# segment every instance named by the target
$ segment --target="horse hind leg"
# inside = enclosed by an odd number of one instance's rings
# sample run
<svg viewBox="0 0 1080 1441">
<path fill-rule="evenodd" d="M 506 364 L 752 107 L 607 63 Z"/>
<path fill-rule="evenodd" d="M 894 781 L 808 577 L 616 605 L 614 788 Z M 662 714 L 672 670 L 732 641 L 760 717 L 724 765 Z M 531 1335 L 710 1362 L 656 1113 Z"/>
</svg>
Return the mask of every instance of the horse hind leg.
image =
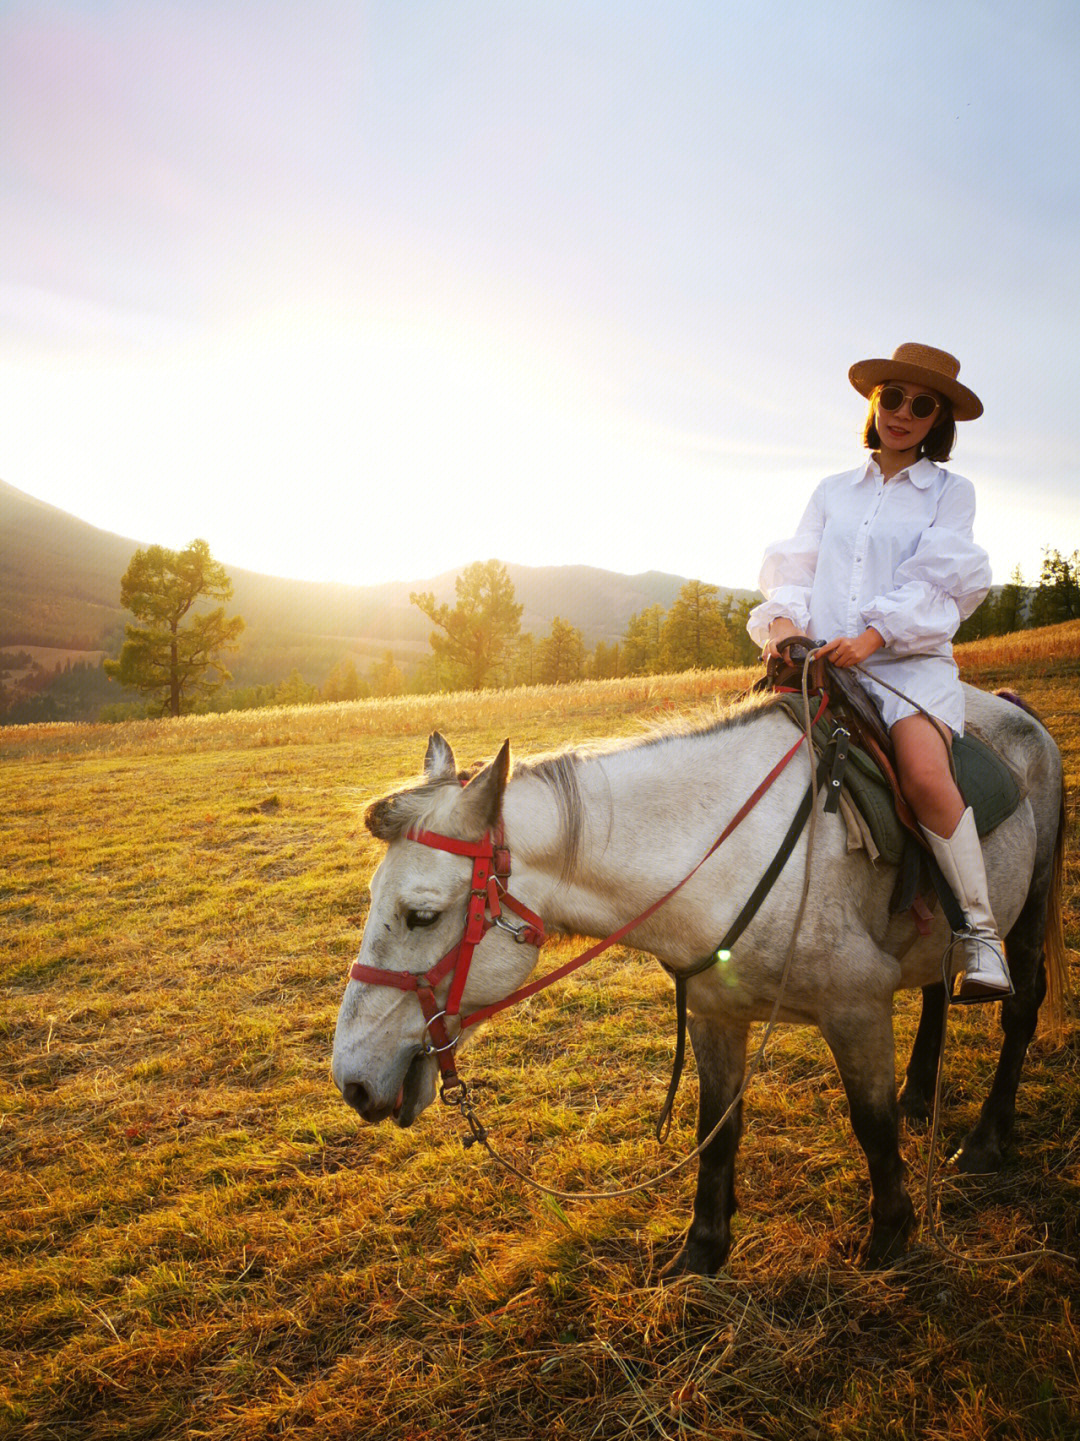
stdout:
<svg viewBox="0 0 1080 1441">
<path fill-rule="evenodd" d="M 993 1083 L 981 1109 L 977 1123 L 962 1142 L 953 1160 L 961 1171 L 978 1174 L 1002 1168 L 1005 1149 L 1014 1127 L 1016 1096 L 1027 1049 L 1035 1033 L 1039 1010 L 1047 990 L 1044 957 L 1046 898 L 1033 892 L 1005 941 L 1006 956 L 1014 986 L 1014 994 L 1002 1000 L 1001 1015 L 1003 1041 Z"/>
<path fill-rule="evenodd" d="M 1015 1099 L 1027 1050 L 1036 1028 L 1040 1008 L 1049 991 L 1059 1020 L 1066 986 L 1067 959 L 1062 924 L 1063 848 L 1065 825 L 1064 792 L 1058 759 L 1054 786 L 1043 799 L 1036 861 L 1024 907 L 1005 939 L 1005 952 L 1014 984 L 1014 995 L 1003 1000 L 1001 1014 L 1003 1041 L 993 1083 L 974 1128 L 964 1139 L 954 1159 L 963 1172 L 982 1172 L 1000 1169 L 1015 1120 Z"/>
<path fill-rule="evenodd" d="M 894 1060 L 895 1053 L 890 1004 L 885 1002 L 871 1010 L 851 1011 L 821 1027 L 839 1070 L 848 1100 L 853 1130 L 866 1157 L 871 1182 L 871 1231 L 861 1258 L 864 1265 L 875 1268 L 892 1263 L 905 1252 L 914 1224 L 914 1209 L 905 1186 L 905 1167 L 900 1154 Z"/>
<path fill-rule="evenodd" d="M 690 1016 L 688 1024 L 699 1076 L 699 1107 L 697 1135 L 699 1146 L 731 1107 L 731 1113 L 701 1154 L 691 1226 L 677 1255 L 662 1272 L 666 1281 L 684 1274 L 714 1274 L 727 1260 L 731 1243 L 731 1219 L 736 1209 L 734 1182 L 736 1156 L 742 1129 L 742 1100 L 732 1107 L 745 1073 L 747 1030 L 706 1017 Z"/>
<path fill-rule="evenodd" d="M 1016 1093 L 1027 1048 L 1036 1028 L 1038 1011 L 1045 994 L 1046 984 L 1041 964 L 1041 948 L 1020 920 L 1006 939 L 1005 950 L 1016 993 L 1002 1001 L 1003 1043 L 993 1086 L 985 1101 L 977 1124 L 965 1137 L 953 1158 L 959 1169 L 970 1173 L 999 1170 L 1014 1121 Z M 905 1083 L 899 1099 L 900 1114 L 911 1124 L 924 1124 L 930 1119 L 934 1105 L 937 1067 L 944 1040 L 945 1016 L 945 992 L 943 983 L 924 988 L 920 1021 L 907 1067 Z"/>
</svg>

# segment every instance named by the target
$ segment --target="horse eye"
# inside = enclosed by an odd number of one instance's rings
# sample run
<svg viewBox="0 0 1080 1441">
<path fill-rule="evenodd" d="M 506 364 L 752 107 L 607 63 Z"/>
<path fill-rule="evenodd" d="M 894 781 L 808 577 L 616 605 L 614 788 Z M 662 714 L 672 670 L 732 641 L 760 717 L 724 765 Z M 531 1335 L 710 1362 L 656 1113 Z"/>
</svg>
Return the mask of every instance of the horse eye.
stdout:
<svg viewBox="0 0 1080 1441">
<path fill-rule="evenodd" d="M 429 910 L 407 910 L 406 915 L 406 922 L 408 929 L 423 928 L 433 925 L 439 918 L 440 912 Z"/>
</svg>

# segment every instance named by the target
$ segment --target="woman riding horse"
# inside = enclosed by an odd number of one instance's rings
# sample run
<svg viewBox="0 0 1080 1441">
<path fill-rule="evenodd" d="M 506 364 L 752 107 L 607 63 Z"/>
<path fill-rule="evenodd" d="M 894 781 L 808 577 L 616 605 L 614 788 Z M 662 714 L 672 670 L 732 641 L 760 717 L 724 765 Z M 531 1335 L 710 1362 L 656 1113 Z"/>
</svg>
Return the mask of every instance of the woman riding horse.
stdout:
<svg viewBox="0 0 1080 1441">
<path fill-rule="evenodd" d="M 767 548 L 759 582 L 765 601 L 750 613 L 747 628 L 767 659 L 777 655 L 788 637 L 804 633 L 827 639 L 817 652 L 841 667 L 859 666 L 867 689 L 878 703 L 893 742 L 900 785 L 965 916 L 967 927 L 953 942 L 961 975 L 957 1001 L 996 1001 L 1014 992 L 990 902 L 982 851 L 972 810 L 966 808 L 950 769 L 948 749 L 964 728 L 964 698 L 950 642 L 958 626 L 983 600 L 992 581 L 987 555 L 972 539 L 975 493 L 970 481 L 944 468 L 956 438 L 955 422 L 976 419 L 984 408 L 976 395 L 958 381 L 959 362 L 945 351 L 904 343 L 887 359 L 867 359 L 852 366 L 848 376 L 858 392 L 871 400 L 862 435 L 871 457 L 854 470 L 828 477 L 817 486 L 794 536 Z"/>
</svg>

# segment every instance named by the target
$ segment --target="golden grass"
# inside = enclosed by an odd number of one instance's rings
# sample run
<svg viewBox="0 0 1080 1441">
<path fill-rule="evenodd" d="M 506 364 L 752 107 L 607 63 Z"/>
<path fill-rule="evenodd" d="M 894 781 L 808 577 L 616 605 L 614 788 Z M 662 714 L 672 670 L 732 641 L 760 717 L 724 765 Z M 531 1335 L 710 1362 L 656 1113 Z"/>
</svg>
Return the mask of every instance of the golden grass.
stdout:
<svg viewBox="0 0 1080 1441">
<path fill-rule="evenodd" d="M 1035 1043 L 1021 1085 L 1016 1147 L 1001 1175 L 942 1179 L 936 1191 L 948 1239 L 988 1265 L 944 1258 L 923 1240 L 893 1273 L 864 1275 L 851 1264 L 866 1221 L 867 1178 L 823 1042 L 809 1031 L 779 1032 L 748 1098 L 735 1251 L 723 1276 L 660 1288 L 656 1275 L 689 1215 L 690 1174 L 632 1198 L 555 1207 L 461 1148 L 453 1118 L 433 1107 L 411 1131 L 362 1129 L 333 1092 L 327 1066 L 336 1008 L 367 909 L 366 881 L 380 851 L 358 821 L 365 800 L 417 771 L 428 729 L 442 728 L 463 762 L 491 755 L 506 734 L 520 755 L 592 735 L 624 733 L 747 684 L 748 673 L 619 681 L 564 689 L 385 701 L 107 727 L 39 727 L 0 731 L 0 959 L 4 1006 L 0 1018 L 0 1435 L 24 1438 L 476 1438 L 951 1438 L 1073 1438 L 1079 1403 L 1076 1271 L 1052 1259 L 1017 1268 L 994 1257 L 1043 1245 L 1078 1254 L 1080 1039 L 1074 1009 L 1062 1044 Z M 467 1053 L 467 1073 L 500 1145 L 556 1186 L 616 1186 L 669 1165 L 649 1136 L 671 1061 L 670 985 L 656 966 L 621 948 L 590 973 L 501 1016 Z M 1020 688 L 1047 719 L 1064 750 L 1070 783 L 1067 943 L 1080 943 L 1076 792 L 1080 777 L 1079 634 L 1061 629 L 1004 641 L 988 683 Z M 997 1017 L 973 1007 L 951 1024 L 945 1108 L 947 1145 L 972 1124 L 996 1062 Z M 671 1151 L 692 1146 L 695 1087 L 684 1085 Z M 925 1132 L 904 1139 L 917 1205 L 928 1152 Z M 914 1033 L 916 997 L 897 1007 L 901 1055 Z M 962 665 L 993 666 L 992 652 L 963 650 Z"/>
<path fill-rule="evenodd" d="M 1073 674 L 1080 654 L 1080 621 L 1074 620 L 1052 626 L 969 642 L 956 648 L 956 657 L 964 678 L 981 683 L 976 677 L 986 674 L 992 676 L 1006 669 L 1022 676 L 1032 669 L 1052 663 L 1063 663 L 1067 674 L 1069 661 L 1073 662 Z"/>
<path fill-rule="evenodd" d="M 451 737 L 512 727 L 517 751 L 533 749 L 533 737 L 544 735 L 543 745 L 557 744 L 563 732 L 550 730 L 566 715 L 607 729 L 623 720 L 635 723 L 666 718 L 675 710 L 718 698 L 735 698 L 757 675 L 747 668 L 723 671 L 696 671 L 653 677 L 635 677 L 562 686 L 521 687 L 511 690 L 396 697 L 150 720 L 138 720 L 110 726 L 87 723 L 58 723 L 0 728 L 0 756 L 40 758 L 65 754 L 109 753 L 151 757 L 211 750 L 255 749 L 343 742 L 369 737 L 426 736 L 435 728 Z"/>
</svg>

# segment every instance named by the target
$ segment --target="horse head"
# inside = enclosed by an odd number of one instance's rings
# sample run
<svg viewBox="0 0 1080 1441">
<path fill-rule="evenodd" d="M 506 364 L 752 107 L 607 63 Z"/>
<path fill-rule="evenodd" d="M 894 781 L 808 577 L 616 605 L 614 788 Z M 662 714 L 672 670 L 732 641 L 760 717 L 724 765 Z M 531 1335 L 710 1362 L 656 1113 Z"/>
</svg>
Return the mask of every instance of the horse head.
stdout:
<svg viewBox="0 0 1080 1441">
<path fill-rule="evenodd" d="M 333 1048 L 332 1075 L 345 1100 L 369 1123 L 391 1118 L 402 1127 L 410 1125 L 435 1097 L 439 1066 L 421 999 L 430 972 L 437 972 L 425 999 L 443 1013 L 456 984 L 456 1001 L 466 1009 L 494 1002 L 509 994 L 535 964 L 537 947 L 516 944 L 511 932 L 488 926 L 465 963 L 466 974 L 455 978 L 457 944 L 464 939 L 475 889 L 475 868 L 467 848 L 498 828 L 509 771 L 509 742 L 505 743 L 494 760 L 466 781 L 458 771 L 450 745 L 436 732 L 428 743 L 421 782 L 372 802 L 364 816 L 367 829 L 388 846 L 370 884 L 371 902 L 360 951 L 339 1010 Z M 466 1035 L 452 1015 L 443 1022 L 453 1043 L 464 1043 Z M 416 840 L 419 835 L 450 843 L 450 849 Z M 460 842 L 466 853 L 451 849 Z"/>
</svg>

